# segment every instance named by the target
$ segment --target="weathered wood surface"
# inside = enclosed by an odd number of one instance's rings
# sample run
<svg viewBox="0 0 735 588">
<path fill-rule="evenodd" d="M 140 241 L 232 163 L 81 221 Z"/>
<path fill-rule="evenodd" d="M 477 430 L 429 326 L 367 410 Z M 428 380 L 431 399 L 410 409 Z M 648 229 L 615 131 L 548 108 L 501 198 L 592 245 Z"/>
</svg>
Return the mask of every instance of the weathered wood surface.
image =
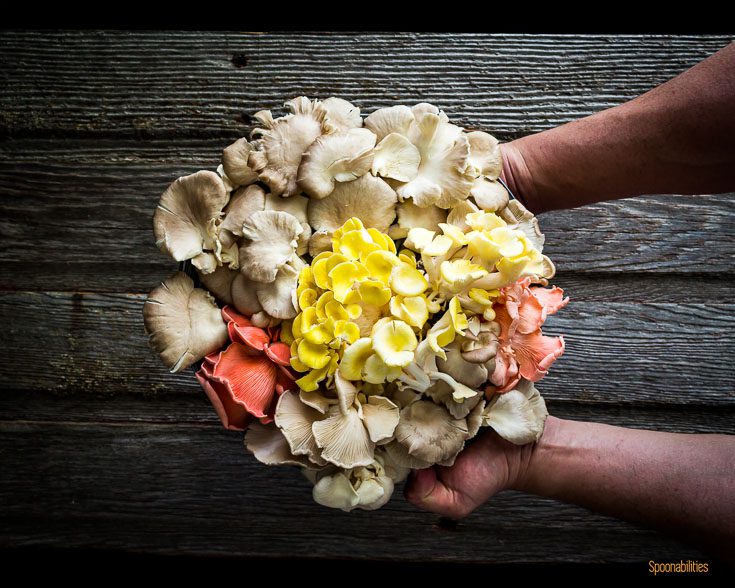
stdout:
<svg viewBox="0 0 735 588">
<path fill-rule="evenodd" d="M 655 533 L 575 508 L 514 493 L 503 494 L 451 532 L 436 524 L 436 518 L 416 511 L 398 497 L 380 513 L 333 514 L 310 502 L 307 485 L 295 471 L 260 467 L 244 453 L 240 435 L 223 431 L 190 374 L 169 375 L 147 348 L 140 314 L 145 293 L 176 267 L 152 246 L 151 216 L 159 194 L 176 176 L 216 166 L 222 148 L 248 131 L 249 115 L 297 95 L 345 97 L 368 110 L 397 103 L 433 101 L 464 126 L 489 130 L 505 140 L 559 124 L 625 101 L 686 69 L 731 41 L 725 36 L 576 37 L 409 34 L 310 34 L 3 32 L 0 36 L 0 314 L 6 334 L 0 352 L 0 469 L 0 545 L 107 547 L 151 552 L 494 562 L 649 561 L 697 557 L 692 549 Z M 570 293 L 574 302 L 549 321 L 549 332 L 566 334 L 567 352 L 541 386 L 553 415 L 629 426 L 687 432 L 735 432 L 735 393 L 729 377 L 735 336 L 732 298 L 735 221 L 732 195 L 655 196 L 542 216 L 550 254 L 560 270 L 555 282 Z"/>
<path fill-rule="evenodd" d="M 59 289 L 59 280 L 70 289 L 105 291 L 149 291 L 175 264 L 152 248 L 152 214 L 160 194 L 172 179 L 202 168 L 216 169 L 224 143 L 193 145 L 156 141 L 140 145 L 133 142 L 47 141 L 7 141 L 0 144 L 0 233 L 4 246 L 0 252 L 0 285 L 8 289 Z M 679 275 L 693 273 L 722 275 L 730 269 L 735 252 L 735 241 L 723 237 L 735 233 L 732 194 L 701 196 L 655 196 L 595 205 L 579 210 L 554 212 L 541 217 L 548 244 L 546 250 L 563 273 L 607 273 L 653 272 Z"/>
<path fill-rule="evenodd" d="M 415 560 L 430 557 L 434 561 L 557 562 L 561 543 L 566 561 L 621 561 L 699 557 L 696 551 L 647 531 L 574 507 L 511 492 L 499 495 L 474 516 L 449 530 L 436 525 L 436 518 L 418 512 L 399 496 L 379 512 L 335 513 L 309 501 L 309 482 L 291 468 L 265 468 L 244 454 L 241 436 L 207 426 L 153 425 L 45 424 L 10 422 L 0 423 L 0 457 L 13 463 L 15 471 L 0 484 L 0 502 L 4 509 L 3 540 L 18 544 L 64 544 L 70 546 L 104 546 L 167 553 L 184 551 L 203 554 L 315 556 Z M 91 462 L 104 483 L 88 474 Z"/>
<path fill-rule="evenodd" d="M 1 68 L 4 73 L 4 87 L 0 92 L 1 124 L 6 134 L 51 133 L 87 136 L 96 134 L 222 136 L 240 134 L 249 115 L 263 108 L 279 108 L 286 99 L 301 94 L 323 98 L 336 94 L 355 102 L 367 112 L 375 108 L 414 101 L 434 102 L 465 126 L 492 129 L 504 137 L 548 128 L 623 102 L 672 77 L 730 43 L 732 36 L 645 37 L 504 35 L 380 34 L 251 34 L 176 32 L 161 34 L 45 32 L 42 39 L 32 32 L 4 33 Z"/>
<path fill-rule="evenodd" d="M 614 404 L 708 405 L 735 408 L 735 393 L 729 376 L 731 367 L 721 358 L 735 355 L 735 329 L 734 304 L 593 302 L 576 301 L 548 319 L 544 332 L 565 334 L 567 349 L 564 356 L 539 386 L 546 398 L 607 405 Z M 142 397 L 154 394 L 200 394 L 200 388 L 190 371 L 171 375 L 147 347 L 141 320 L 145 295 L 48 292 L 0 292 L 0 316 L 7 317 L 5 326 L 16 344 L 5 350 L 6 360 L 0 364 L 0 378 L 12 389 L 55 391 L 60 393 L 99 394 L 134 393 Z"/>
</svg>

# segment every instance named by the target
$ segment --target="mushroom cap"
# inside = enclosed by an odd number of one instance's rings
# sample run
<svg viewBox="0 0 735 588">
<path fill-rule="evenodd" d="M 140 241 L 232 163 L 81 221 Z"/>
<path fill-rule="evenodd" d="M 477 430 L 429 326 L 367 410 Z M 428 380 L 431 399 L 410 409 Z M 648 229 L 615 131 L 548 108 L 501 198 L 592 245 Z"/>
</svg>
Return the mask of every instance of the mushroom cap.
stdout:
<svg viewBox="0 0 735 588">
<path fill-rule="evenodd" d="M 353 217 L 359 217 L 366 228 L 373 227 L 385 233 L 395 218 L 396 193 L 382 179 L 375 177 L 370 174 L 366 174 L 356 180 L 349 182 L 338 183 L 330 195 L 320 200 L 310 200 L 308 208 L 309 224 L 317 231 L 327 231 L 331 233 L 339 228 L 348 220 Z"/>
<path fill-rule="evenodd" d="M 544 401 L 532 383 L 522 379 L 516 386 L 514 390 L 496 395 L 489 401 L 483 412 L 483 425 L 491 427 L 503 438 L 517 445 L 522 445 L 538 441 L 543 431 L 548 412 Z"/>
<path fill-rule="evenodd" d="M 220 350 L 228 340 L 227 329 L 220 312 L 211 295 L 203 289 L 194 288 L 193 280 L 182 272 L 177 272 L 150 293 L 144 305 L 143 314 L 150 345 L 160 356 L 166 366 L 173 372 L 179 372 L 210 353 Z"/>
<path fill-rule="evenodd" d="M 480 131 L 474 131 L 467 133 L 470 148 L 469 163 L 476 168 L 478 175 L 486 176 L 489 180 L 497 180 L 502 170 L 502 159 L 498 140 L 490 134 Z"/>
<path fill-rule="evenodd" d="M 508 205 L 509 199 L 509 195 L 506 189 L 497 181 L 491 181 L 483 177 L 476 179 L 470 191 L 470 194 L 480 208 L 487 212 L 494 212 L 499 210 Z"/>
<path fill-rule="evenodd" d="M 245 433 L 244 442 L 247 450 L 251 452 L 258 461 L 267 465 L 293 465 L 301 467 L 314 467 L 306 456 L 296 456 L 292 454 L 287 440 L 280 429 L 272 424 L 266 425 L 254 420 L 250 425 Z"/>
<path fill-rule="evenodd" d="M 243 236 L 245 240 L 240 249 L 240 264 L 241 270 L 249 279 L 259 282 L 273 282 L 276 278 L 278 271 L 292 259 L 298 244 L 297 239 L 303 231 L 302 226 L 294 216 L 288 213 L 280 211 L 259 211 L 252 214 L 243 224 Z"/>
<path fill-rule="evenodd" d="M 266 192 L 259 186 L 255 185 L 251 185 L 235 190 L 225 210 L 225 216 L 219 230 L 227 230 L 240 238 L 243 234 L 243 223 L 254 213 L 265 209 Z"/>
<path fill-rule="evenodd" d="M 439 233 L 440 230 L 439 223 L 445 223 L 447 219 L 447 211 L 441 208 L 435 206 L 419 207 L 412 200 L 407 200 L 397 204 L 397 209 L 398 225 L 407 231 L 413 228 L 421 228 Z"/>
<path fill-rule="evenodd" d="M 488 381 L 488 374 L 485 366 L 480 363 L 471 363 L 465 360 L 462 353 L 459 340 L 455 339 L 452 343 L 446 346 L 446 360 L 439 358 L 437 360 L 437 365 L 440 371 L 449 375 L 457 381 L 471 388 L 478 388 Z"/>
<path fill-rule="evenodd" d="M 258 174 L 248 166 L 248 159 L 252 148 L 250 143 L 244 138 L 240 138 L 223 150 L 222 162 L 223 170 L 227 177 L 232 181 L 235 186 L 247 186 L 258 180 Z"/>
<path fill-rule="evenodd" d="M 329 97 L 321 103 L 322 108 L 327 112 L 327 117 L 332 126 L 339 131 L 344 131 L 353 128 L 358 128 L 363 126 L 363 122 L 360 111 L 360 108 L 355 106 L 346 100 L 336 97 Z"/>
<path fill-rule="evenodd" d="M 396 133 L 407 136 L 410 125 L 415 121 L 414 113 L 407 106 L 401 105 L 378 109 L 371 114 L 364 120 L 364 125 L 376 134 L 378 142 L 382 141 L 385 137 L 392 133 Z"/>
<path fill-rule="evenodd" d="M 344 414 L 338 405 L 329 408 L 326 419 L 314 422 L 312 429 L 317 446 L 322 449 L 321 458 L 339 467 L 347 469 L 359 466 L 366 466 L 371 464 L 374 458 L 375 443 L 371 440 L 360 414 L 355 408 L 351 408 Z"/>
<path fill-rule="evenodd" d="M 257 298 L 263 310 L 271 317 L 282 320 L 296 318 L 297 310 L 294 304 L 293 295 L 297 286 L 300 270 L 305 264 L 295 255 L 291 262 L 281 267 L 278 271 L 275 281 L 267 283 L 259 282 L 254 283 Z"/>
<path fill-rule="evenodd" d="M 311 197 L 320 199 L 329 195 L 334 189 L 335 181 L 344 182 L 353 180 L 368 172 L 373 162 L 373 149 L 377 137 L 369 129 L 354 128 L 343 132 L 320 136 L 311 144 L 303 155 L 298 171 L 297 181 L 300 188 Z"/>
<path fill-rule="evenodd" d="M 283 433 L 293 454 L 307 456 L 309 460 L 318 465 L 325 465 L 326 463 L 320 456 L 320 450 L 316 443 L 312 430 L 312 425 L 323 417 L 321 413 L 303 403 L 296 392 L 285 391 L 278 400 L 275 413 L 275 423 Z"/>
<path fill-rule="evenodd" d="M 258 145 L 258 151 L 251 151 L 248 162 L 250 167 L 259 172 L 259 179 L 269 186 L 273 194 L 286 197 L 298 194 L 297 175 L 302 155 L 317 138 L 334 129 L 326 120 L 327 112 L 318 101 L 311 102 L 303 96 L 286 102 L 286 106 L 293 114 L 273 120 L 269 129 L 257 129 L 253 132 L 262 136 Z"/>
<path fill-rule="evenodd" d="M 422 207 L 434 204 L 442 208 L 451 208 L 454 204 L 467 198 L 474 179 L 468 170 L 469 142 L 460 127 L 441 121 L 441 116 L 427 112 L 416 119 L 409 129 L 408 137 L 420 152 L 421 160 L 417 177 L 397 189 L 398 196 L 403 199 L 412 198 L 415 204 Z"/>
<path fill-rule="evenodd" d="M 468 435 L 468 429 L 465 419 L 454 419 L 445 408 L 430 401 L 420 400 L 402 409 L 400 415 L 400 419 L 395 431 L 396 439 L 407 448 L 409 454 L 421 460 L 432 463 L 442 462 L 455 456 L 461 449 Z"/>
<path fill-rule="evenodd" d="M 198 271 L 199 278 L 204 287 L 219 300 L 225 304 L 233 304 L 233 300 L 231 291 L 233 282 L 240 273 L 225 266 L 220 266 L 210 273 L 206 273 Z"/>
<path fill-rule="evenodd" d="M 407 137 L 398 133 L 391 133 L 383 138 L 375 149 L 371 170 L 373 174 L 403 182 L 409 182 L 417 176 L 421 157 L 417 148 L 411 143 Z"/>
<path fill-rule="evenodd" d="M 206 251 L 216 249 L 213 228 L 228 200 L 229 195 L 222 180 L 216 173 L 209 171 L 200 171 L 194 174 L 178 178 L 163 192 L 153 218 L 154 232 L 157 246 L 177 261 L 183 261 L 197 257 Z"/>
</svg>

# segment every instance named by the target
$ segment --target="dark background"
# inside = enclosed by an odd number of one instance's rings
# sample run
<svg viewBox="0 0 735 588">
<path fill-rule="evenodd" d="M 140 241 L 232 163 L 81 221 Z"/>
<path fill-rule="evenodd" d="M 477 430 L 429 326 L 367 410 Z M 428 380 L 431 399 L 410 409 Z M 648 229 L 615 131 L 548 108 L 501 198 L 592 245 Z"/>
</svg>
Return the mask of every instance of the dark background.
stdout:
<svg viewBox="0 0 735 588">
<path fill-rule="evenodd" d="M 263 467 L 243 451 L 241 435 L 223 430 L 191 372 L 171 376 L 147 348 L 141 315 L 145 294 L 176 267 L 154 247 L 150 218 L 161 192 L 177 176 L 217 167 L 222 148 L 248 132 L 252 114 L 302 94 L 313 98 L 344 97 L 368 113 L 379 107 L 428 101 L 444 109 L 454 122 L 510 140 L 619 104 L 678 74 L 731 42 L 728 36 L 497 36 L 473 34 L 382 34 L 45 32 L 0 32 L 0 316 L 4 341 L 0 348 L 0 544 L 6 564 L 27 561 L 86 562 L 91 556 L 116 568 L 154 561 L 157 554 L 198 557 L 246 557 L 255 563 L 281 557 L 315 569 L 324 558 L 339 559 L 342 565 L 367 561 L 497 564 L 499 572 L 524 563 L 564 572 L 571 563 L 612 563 L 645 574 L 648 560 L 707 559 L 685 543 L 583 509 L 512 492 L 504 493 L 456 526 L 407 505 L 399 491 L 387 506 L 375 513 L 331 511 L 312 503 L 309 485 L 297 471 Z M 540 386 L 552 415 L 669 431 L 734 433 L 735 402 L 730 365 L 735 350 L 732 295 L 735 216 L 732 194 L 638 198 L 540 216 L 549 254 L 559 269 L 554 282 L 566 289 L 573 302 L 546 323 L 549 334 L 564 333 L 568 350 Z"/>
</svg>

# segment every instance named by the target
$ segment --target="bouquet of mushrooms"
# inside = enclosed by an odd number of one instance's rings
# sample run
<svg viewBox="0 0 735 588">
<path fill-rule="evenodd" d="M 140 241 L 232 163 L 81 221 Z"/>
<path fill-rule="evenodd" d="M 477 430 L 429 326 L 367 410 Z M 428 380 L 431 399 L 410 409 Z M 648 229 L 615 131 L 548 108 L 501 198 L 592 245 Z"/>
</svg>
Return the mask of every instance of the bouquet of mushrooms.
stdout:
<svg viewBox="0 0 735 588">
<path fill-rule="evenodd" d="M 535 217 L 510 195 L 499 178 L 502 166 L 497 139 L 482 131 L 466 132 L 430 103 L 382 108 L 363 118 L 358 107 L 342 99 L 310 100 L 302 96 L 286 102 L 287 114 L 276 119 L 268 109 L 254 115 L 260 126 L 225 149 L 218 171 L 201 171 L 175 180 L 162 195 L 154 216 L 156 246 L 178 262 L 189 262 L 195 270 L 175 273 L 150 293 L 143 310 L 151 346 L 173 373 L 195 365 L 197 378 L 226 429 L 245 431 L 245 447 L 263 464 L 297 466 L 314 483 L 313 496 L 320 505 L 346 510 L 381 508 L 410 470 L 452 464 L 463 448 L 486 426 L 516 445 L 533 443 L 541 436 L 548 410 L 535 385 L 564 351 L 564 338 L 546 336 L 540 331 L 545 319 L 569 302 L 560 288 L 547 286 L 556 269 L 543 251 L 544 239 Z"/>
</svg>

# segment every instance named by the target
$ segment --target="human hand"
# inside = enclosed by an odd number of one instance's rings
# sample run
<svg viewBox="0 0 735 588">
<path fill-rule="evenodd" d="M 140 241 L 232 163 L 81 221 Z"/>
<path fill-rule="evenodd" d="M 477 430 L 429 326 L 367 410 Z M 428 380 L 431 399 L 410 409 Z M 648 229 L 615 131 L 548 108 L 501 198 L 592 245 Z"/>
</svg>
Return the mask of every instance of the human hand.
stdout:
<svg viewBox="0 0 735 588">
<path fill-rule="evenodd" d="M 487 429 L 476 438 L 472 444 L 459 454 L 453 466 L 449 467 L 437 466 L 412 472 L 406 484 L 404 491 L 407 500 L 420 508 L 448 517 L 457 519 L 465 517 L 501 490 L 516 488 L 522 480 L 530 461 L 534 445 L 519 446 L 506 441 L 491 429 Z"/>
</svg>

